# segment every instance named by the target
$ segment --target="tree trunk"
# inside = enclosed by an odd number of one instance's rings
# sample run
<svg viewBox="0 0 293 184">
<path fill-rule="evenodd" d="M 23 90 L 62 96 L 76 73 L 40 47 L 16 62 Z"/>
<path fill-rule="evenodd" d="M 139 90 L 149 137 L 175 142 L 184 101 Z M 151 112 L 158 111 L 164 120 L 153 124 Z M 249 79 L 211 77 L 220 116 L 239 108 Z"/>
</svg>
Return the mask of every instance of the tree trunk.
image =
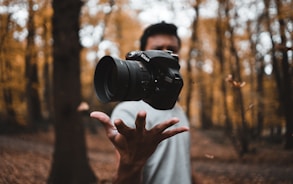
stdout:
<svg viewBox="0 0 293 184">
<path fill-rule="evenodd" d="M 195 49 L 199 49 L 196 46 L 196 42 L 198 41 L 197 34 L 198 17 L 199 13 L 198 8 L 199 5 L 196 3 L 194 6 L 194 8 L 196 15 L 193 20 L 192 29 L 192 35 L 190 40 L 190 44 L 188 53 L 187 64 L 187 80 L 186 84 L 187 88 L 186 101 L 186 114 L 189 119 L 191 116 L 191 103 L 193 87 L 194 80 L 193 79 L 192 68 L 191 63 L 195 58 L 194 54 L 198 51 Z"/>
<path fill-rule="evenodd" d="M 233 93 L 234 91 L 234 101 L 236 109 L 237 114 L 239 115 L 235 116 L 240 118 L 240 125 L 238 128 L 238 135 L 241 146 L 241 149 L 239 153 L 240 155 L 241 156 L 249 151 L 249 144 L 248 135 L 249 137 L 248 127 L 245 116 L 244 100 L 243 99 L 242 88 L 239 86 L 233 86 L 234 88 Z M 237 71 L 231 71 L 237 76 L 234 76 L 238 79 L 236 80 L 242 82 L 241 72 L 240 61 L 235 45 L 234 40 L 234 30 L 231 26 L 229 29 L 230 35 L 230 51 L 235 60 L 235 70 Z"/>
<path fill-rule="evenodd" d="M 293 111 L 292 86 L 292 69 L 289 63 L 286 44 L 287 43 L 285 29 L 286 24 L 281 12 L 282 4 L 281 0 L 276 0 L 277 9 L 278 15 L 279 28 L 281 40 L 281 46 L 280 44 L 281 49 L 280 52 L 282 53 L 281 68 L 282 73 L 281 94 L 281 101 L 284 112 L 285 119 L 286 123 L 285 144 L 285 149 L 293 149 Z"/>
<path fill-rule="evenodd" d="M 41 110 L 40 100 L 38 92 L 39 83 L 38 78 L 37 58 L 36 47 L 34 43 L 35 32 L 34 19 L 33 5 L 34 5 L 32 0 L 30 0 L 29 3 L 29 8 L 28 29 L 28 33 L 26 50 L 25 61 L 25 65 L 26 71 L 25 69 L 26 87 L 27 107 L 27 111 L 28 115 L 27 122 L 30 128 L 34 129 L 38 128 L 36 126 L 40 123 L 42 119 Z"/>
<path fill-rule="evenodd" d="M 200 110 L 200 115 L 201 127 L 204 129 L 209 129 L 213 127 L 212 116 L 212 109 L 213 99 L 212 94 L 213 96 L 212 90 L 208 90 L 208 89 L 207 85 L 204 85 L 204 81 L 208 81 L 207 77 L 204 77 L 202 69 L 202 67 L 201 67 L 198 72 L 198 77 L 199 81 L 198 82 L 200 97 L 200 105 L 201 103 Z M 212 85 L 211 88 L 213 87 Z M 203 80 L 204 79 L 206 80 Z"/>
<path fill-rule="evenodd" d="M 3 104 L 5 112 L 5 117 L 0 117 L 0 121 L 4 121 L 0 123 L 0 132 L 6 131 L 7 127 L 10 127 L 15 128 L 17 125 L 17 120 L 15 119 L 16 115 L 15 111 L 13 107 L 13 96 L 12 92 L 13 90 L 9 84 L 8 86 L 9 83 L 12 79 L 11 75 L 11 71 L 13 70 L 10 62 L 7 56 L 7 51 L 5 48 L 9 43 L 7 40 L 9 33 L 9 26 L 10 22 L 11 14 L 6 15 L 8 16 L 1 16 L 1 24 L 4 26 L 1 26 L 0 35 L 0 83 L 2 84 L 0 87 L 1 92 L 3 95 Z"/>
<path fill-rule="evenodd" d="M 217 38 L 216 42 L 217 46 L 216 51 L 216 56 L 218 59 L 220 63 L 220 72 L 218 72 L 222 75 L 221 78 L 221 89 L 223 97 L 223 104 L 224 120 L 226 128 L 225 129 L 227 135 L 230 136 L 232 132 L 232 123 L 228 109 L 227 94 L 226 83 L 224 79 L 225 69 L 225 58 L 224 54 L 225 46 L 224 42 L 225 38 L 224 35 L 226 24 L 222 19 L 221 11 L 224 9 L 224 5 L 220 4 L 220 5 L 218 9 L 218 15 L 216 23 L 216 30 L 217 34 L 216 38 Z"/>
<path fill-rule="evenodd" d="M 250 103 L 248 109 L 250 112 L 251 121 L 253 137 L 260 137 L 261 134 L 263 129 L 263 116 L 263 81 L 264 66 L 262 61 L 258 55 L 257 56 L 256 47 L 257 43 L 259 43 L 260 21 L 260 19 L 257 19 L 257 23 L 256 28 L 257 29 L 253 30 L 254 26 L 251 24 L 251 20 L 247 22 L 247 31 L 249 39 L 250 44 L 249 65 L 250 72 L 251 72 L 249 77 L 250 89 Z M 253 39 L 253 34 L 257 34 L 257 40 Z M 257 72 L 254 72 L 254 68 L 255 70 Z"/>
<path fill-rule="evenodd" d="M 45 17 L 43 26 L 44 30 L 43 34 L 44 40 L 44 63 L 43 70 L 44 90 L 43 94 L 44 102 L 44 111 L 46 112 L 46 116 L 45 114 L 44 119 L 46 119 L 46 121 L 51 122 L 53 114 L 52 93 L 53 93 L 52 90 L 52 65 L 50 61 L 52 61 L 50 59 L 52 55 L 52 47 L 50 43 L 51 36 L 51 21 L 49 17 Z"/>
<path fill-rule="evenodd" d="M 278 60 L 277 57 L 277 52 L 276 45 L 274 41 L 274 37 L 273 33 L 277 31 L 275 29 L 274 31 L 271 25 L 272 24 L 273 24 L 269 14 L 270 5 L 270 1 L 264 0 L 265 9 L 264 10 L 265 23 L 270 36 L 270 41 L 272 46 L 271 53 L 273 70 L 273 74 L 277 88 L 276 87 L 275 91 L 277 94 L 278 101 L 279 103 L 277 109 L 277 111 L 278 115 L 283 116 L 282 111 L 282 90 L 281 92 L 282 86 L 282 77 L 281 71 L 279 65 L 280 65 Z"/>
<path fill-rule="evenodd" d="M 53 94 L 55 117 L 54 125 L 55 131 L 55 144 L 51 172 L 49 176 L 48 183 L 57 184 L 84 184 L 95 183 L 97 179 L 89 165 L 86 149 L 84 129 L 81 119 L 81 114 L 77 112 L 77 108 L 81 101 L 80 61 L 80 54 L 81 46 L 80 46 L 78 33 L 79 29 L 79 17 L 82 4 L 80 0 L 53 0 L 53 7 L 54 11 L 53 20 L 53 37 L 54 41 L 53 48 L 54 67 L 53 80 L 54 85 Z"/>
</svg>

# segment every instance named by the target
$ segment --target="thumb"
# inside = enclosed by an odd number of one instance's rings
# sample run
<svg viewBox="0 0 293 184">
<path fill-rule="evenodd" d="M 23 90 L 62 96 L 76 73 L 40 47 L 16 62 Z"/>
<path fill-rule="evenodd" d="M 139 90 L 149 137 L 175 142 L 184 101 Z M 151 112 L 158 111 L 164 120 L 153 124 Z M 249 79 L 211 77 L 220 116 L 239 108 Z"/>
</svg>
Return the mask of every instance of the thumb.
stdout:
<svg viewBox="0 0 293 184">
<path fill-rule="evenodd" d="M 98 111 L 93 111 L 95 112 L 91 112 L 90 115 L 91 118 L 94 118 L 98 120 L 103 124 L 104 128 L 105 129 L 107 134 L 108 134 L 108 136 L 112 135 L 115 132 L 117 132 L 117 130 L 115 126 L 111 123 L 111 121 L 110 117 L 106 114 L 102 112 Z"/>
</svg>

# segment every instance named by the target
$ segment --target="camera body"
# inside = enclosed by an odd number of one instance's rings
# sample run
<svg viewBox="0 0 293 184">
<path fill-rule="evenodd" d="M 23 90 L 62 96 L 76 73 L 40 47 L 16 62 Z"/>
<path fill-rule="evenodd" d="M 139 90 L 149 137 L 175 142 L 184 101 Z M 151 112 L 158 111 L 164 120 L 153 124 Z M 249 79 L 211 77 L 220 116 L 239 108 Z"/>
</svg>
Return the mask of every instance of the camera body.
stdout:
<svg viewBox="0 0 293 184">
<path fill-rule="evenodd" d="M 94 84 L 97 95 L 100 101 L 105 102 L 103 103 L 114 101 L 132 101 L 143 100 L 156 109 L 165 110 L 173 108 L 177 100 L 183 85 L 183 81 L 179 72 L 180 66 L 178 60 L 178 56 L 169 51 L 151 50 L 146 51 L 132 51 L 128 53 L 125 60 L 108 56 L 104 56 L 97 64 L 94 76 Z"/>
</svg>

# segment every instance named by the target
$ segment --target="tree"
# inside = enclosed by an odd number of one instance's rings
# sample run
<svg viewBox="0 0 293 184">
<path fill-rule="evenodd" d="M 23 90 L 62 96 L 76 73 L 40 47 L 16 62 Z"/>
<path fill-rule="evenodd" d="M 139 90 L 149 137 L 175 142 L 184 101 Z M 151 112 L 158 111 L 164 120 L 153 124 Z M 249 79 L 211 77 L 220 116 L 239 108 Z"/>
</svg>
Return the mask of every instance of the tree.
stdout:
<svg viewBox="0 0 293 184">
<path fill-rule="evenodd" d="M 244 154 L 249 152 L 249 141 L 248 136 L 249 138 L 248 124 L 245 115 L 245 106 L 242 88 L 244 83 L 242 81 L 242 77 L 241 60 L 240 56 L 239 56 L 235 41 L 235 37 L 236 37 L 234 30 L 235 27 L 231 26 L 230 22 L 233 17 L 236 21 L 237 13 L 235 12 L 232 18 L 229 15 L 229 10 L 230 6 L 229 2 L 227 8 L 226 12 L 226 16 L 228 19 L 228 28 L 227 32 L 229 33 L 229 49 L 234 63 L 231 62 L 230 66 L 230 70 L 233 78 L 234 77 L 235 77 L 237 81 L 241 81 L 235 83 L 234 79 L 232 79 L 233 81 L 233 90 L 234 104 L 236 111 L 237 117 L 236 115 L 237 127 L 237 135 L 240 142 L 240 146 L 239 155 L 241 156 Z"/>
<path fill-rule="evenodd" d="M 290 48 L 287 48 L 286 24 L 286 18 L 282 11 L 283 5 L 281 0 L 275 0 L 277 10 L 277 14 L 279 26 L 279 32 L 281 40 L 279 51 L 282 55 L 281 64 L 280 70 L 282 71 L 282 80 L 280 86 L 281 87 L 280 92 L 280 99 L 284 113 L 285 118 L 286 122 L 285 145 L 285 149 L 293 149 L 293 115 L 292 111 L 293 107 L 292 86 L 292 75 L 293 77 L 292 67 L 289 62 L 288 56 L 288 52 Z M 292 21 L 292 17 L 287 16 L 289 17 L 287 18 Z"/>
<path fill-rule="evenodd" d="M 279 25 L 279 30 L 273 30 L 273 23 L 270 19 L 268 12 L 270 7 L 270 1 L 264 1 L 266 14 L 267 16 L 266 24 L 270 34 L 272 49 L 271 53 L 273 65 L 273 71 L 277 88 L 278 98 L 281 105 L 281 108 L 283 111 L 286 124 L 285 143 L 285 149 L 293 149 L 293 115 L 292 111 L 293 107 L 292 86 L 292 67 L 289 63 L 288 52 L 290 48 L 287 48 L 286 24 L 286 20 L 292 21 L 292 15 L 291 18 L 289 13 L 286 18 L 286 12 L 292 9 L 282 12 L 281 10 L 285 7 L 280 0 L 276 0 L 272 2 L 276 5 L 277 19 L 272 19 L 277 21 Z M 280 41 L 279 45 L 274 39 L 273 32 L 279 32 Z"/>
<path fill-rule="evenodd" d="M 217 44 L 216 51 L 216 55 L 219 61 L 220 65 L 220 74 L 225 74 L 225 47 L 225 30 L 227 26 L 226 24 L 225 17 L 222 12 L 224 11 L 225 7 L 225 2 L 221 2 L 219 3 L 218 14 L 216 24 L 216 31 L 217 35 L 216 38 L 216 46 Z M 228 105 L 227 98 L 228 94 L 225 81 L 223 80 L 225 76 L 221 76 L 221 82 L 220 87 L 222 92 L 223 98 L 223 110 L 224 118 L 226 133 L 229 137 L 231 135 L 232 131 L 232 122 L 228 109 Z"/>
<path fill-rule="evenodd" d="M 191 63 L 195 58 L 195 53 L 199 52 L 197 51 L 196 42 L 198 42 L 198 37 L 197 35 L 199 11 L 198 9 L 199 5 L 197 1 L 194 6 L 194 8 L 196 15 L 193 20 L 192 27 L 192 32 L 188 54 L 187 65 L 187 76 L 186 83 L 187 87 L 186 98 L 186 113 L 188 118 L 192 117 L 191 116 L 191 103 L 193 87 L 192 83 L 193 83 L 192 67 Z"/>
<path fill-rule="evenodd" d="M 0 27 L 0 43 L 1 41 L 0 48 L 0 78 L 1 88 L 3 95 L 3 100 L 4 108 L 6 112 L 6 117 L 2 117 L 1 120 L 5 120 L 2 122 L 9 122 L 3 126 L 3 127 L 9 125 L 8 123 L 12 124 L 16 124 L 15 113 L 15 111 L 12 104 L 13 102 L 12 87 L 9 85 L 7 85 L 9 81 L 12 77 L 11 76 L 11 72 L 12 68 L 9 59 L 5 53 L 7 53 L 8 38 L 10 37 L 9 30 L 10 27 L 12 27 L 8 25 L 11 24 L 10 20 L 11 14 L 6 14 L 8 15 L 2 15 L 1 18 L 1 24 L 4 25 Z M 3 129 L 2 127 L 2 123 L 1 125 L 1 129 Z M 7 3 L 8 5 L 8 2 L 4 2 Z"/>
<path fill-rule="evenodd" d="M 256 120 L 256 128 L 253 136 L 260 137 L 263 130 L 264 124 L 264 104 L 263 99 L 265 94 L 264 93 L 264 88 L 263 84 L 264 76 L 264 63 L 262 59 L 263 57 L 258 55 L 257 52 L 257 44 L 259 41 L 259 35 L 261 31 L 261 24 L 263 20 L 264 16 L 264 13 L 262 13 L 257 20 L 256 27 L 256 33 L 255 33 L 251 30 L 253 26 L 252 26 L 250 20 L 247 24 L 247 31 L 249 35 L 251 52 L 250 67 L 251 71 L 253 71 L 253 59 L 256 65 L 255 67 L 256 71 L 256 75 L 255 79 L 251 73 L 251 81 L 250 79 L 251 87 L 251 95 L 255 94 L 254 93 L 254 80 L 256 80 L 256 84 L 255 88 L 257 96 L 256 100 L 252 97 L 251 96 L 251 101 L 253 101 L 253 104 L 256 103 L 256 114 L 252 109 L 252 121 Z M 253 39 L 253 34 L 256 34 L 257 36 L 256 40 Z"/>
<path fill-rule="evenodd" d="M 1 115 L 0 120 L 0 132 L 13 131 L 17 130 L 21 130 L 20 119 L 17 117 L 18 113 L 16 107 L 20 108 L 21 104 L 18 102 L 22 101 L 20 92 L 23 86 L 19 79 L 23 79 L 22 73 L 20 69 L 16 67 L 17 63 L 14 55 L 20 54 L 24 54 L 22 48 L 16 39 L 13 39 L 14 34 L 13 33 L 17 30 L 21 29 L 13 20 L 13 13 L 8 12 L 6 13 L 0 14 L 0 98 L 1 96 L 0 111 Z M 1 5 L 3 5 L 7 7 L 11 7 L 12 2 L 5 0 L 7 1 L 3 1 Z M 21 77 L 17 78 L 17 75 Z"/>
<path fill-rule="evenodd" d="M 52 46 L 50 42 L 51 36 L 51 25 L 52 27 L 51 22 L 52 12 L 51 7 L 47 5 L 51 3 L 47 0 L 42 11 L 44 19 L 42 26 L 43 26 L 43 33 L 44 43 L 43 47 L 44 57 L 43 76 L 44 82 L 44 91 L 43 95 L 44 101 L 44 110 L 47 111 L 47 116 L 43 118 L 47 120 L 51 120 L 52 118 L 53 111 L 52 104 L 52 83 L 51 79 L 52 73 L 51 61 L 52 55 Z"/>
<path fill-rule="evenodd" d="M 38 92 L 39 81 L 38 77 L 37 58 L 37 54 L 36 47 L 34 42 L 35 36 L 34 15 L 33 7 L 34 5 L 32 0 L 29 0 L 28 5 L 29 3 L 29 14 L 27 26 L 28 31 L 27 42 L 25 58 L 25 66 L 26 70 L 25 74 L 26 82 L 26 95 L 27 99 L 28 119 L 28 123 L 32 128 L 36 128 L 37 123 L 41 123 L 40 122 L 42 118 L 41 113 L 41 107 L 40 100 Z"/>
<path fill-rule="evenodd" d="M 78 184 L 95 183 L 97 179 L 89 165 L 86 150 L 84 128 L 81 122 L 81 114 L 77 112 L 77 108 L 81 101 L 80 61 L 80 54 L 81 46 L 80 46 L 78 33 L 80 25 L 79 24 L 79 17 L 82 4 L 81 0 L 53 0 L 53 8 L 54 12 L 52 20 L 53 24 L 53 28 L 52 33 L 54 42 L 53 45 L 53 58 L 54 62 L 53 83 L 54 84 L 53 95 L 54 114 L 55 118 L 54 122 L 55 136 L 55 147 L 50 175 L 47 183 Z"/>
</svg>

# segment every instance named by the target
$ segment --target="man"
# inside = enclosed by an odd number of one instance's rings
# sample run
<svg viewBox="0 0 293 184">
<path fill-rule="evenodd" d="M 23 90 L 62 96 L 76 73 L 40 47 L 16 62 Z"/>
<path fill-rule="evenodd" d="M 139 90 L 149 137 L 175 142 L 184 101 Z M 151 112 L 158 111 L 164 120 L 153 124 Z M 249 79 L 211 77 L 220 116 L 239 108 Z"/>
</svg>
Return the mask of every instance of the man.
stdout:
<svg viewBox="0 0 293 184">
<path fill-rule="evenodd" d="M 173 108 L 169 110 L 159 110 L 155 109 L 143 101 L 130 101 L 120 103 L 113 111 L 110 119 L 106 114 L 99 112 L 95 112 L 91 113 L 91 117 L 98 119 L 103 123 L 108 137 L 116 148 L 119 154 L 119 164 L 117 174 L 114 183 L 128 184 L 131 183 L 136 184 L 140 183 L 151 184 L 191 184 L 190 146 L 189 123 L 182 109 L 177 105 Z M 177 34 L 177 26 L 163 22 L 152 25 L 145 29 L 140 41 L 141 43 L 140 50 L 170 50 L 176 54 L 180 51 L 181 41 Z"/>
</svg>

